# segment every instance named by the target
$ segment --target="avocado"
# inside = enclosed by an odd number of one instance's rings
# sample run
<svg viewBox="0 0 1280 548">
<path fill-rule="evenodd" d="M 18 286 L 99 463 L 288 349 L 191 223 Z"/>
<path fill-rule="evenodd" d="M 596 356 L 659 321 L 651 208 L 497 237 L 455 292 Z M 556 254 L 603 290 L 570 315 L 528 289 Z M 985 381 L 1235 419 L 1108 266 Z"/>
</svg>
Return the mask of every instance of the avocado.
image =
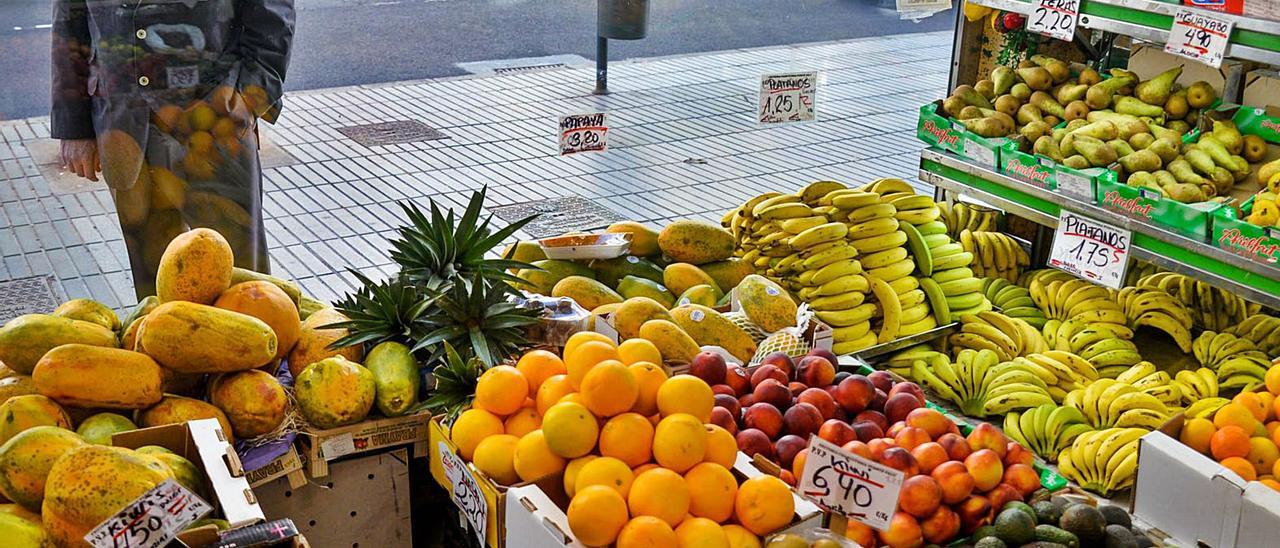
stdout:
<svg viewBox="0 0 1280 548">
<path fill-rule="evenodd" d="M 1097 509 L 1087 504 L 1078 503 L 1067 507 L 1058 523 L 1061 528 L 1075 535 L 1084 543 L 1091 543 L 1102 539 L 1104 535 L 1105 519 Z"/>
<path fill-rule="evenodd" d="M 1133 527 L 1129 513 L 1119 506 L 1111 505 L 1101 505 L 1098 509 L 1104 517 L 1108 525 L 1120 525 L 1126 528 Z"/>
<path fill-rule="evenodd" d="M 1020 501 L 1009 501 L 1001 510 L 1017 509 L 1025 512 L 1031 519 L 1035 523 L 1037 516 L 1036 512 L 1032 506 Z"/>
<path fill-rule="evenodd" d="M 1064 510 L 1069 506 L 1073 504 L 1070 499 L 1060 495 L 1053 495 L 1050 499 L 1051 502 L 1061 510 Z"/>
<path fill-rule="evenodd" d="M 1011 508 L 1001 511 L 997 516 L 994 523 L 997 536 L 1007 544 L 1017 546 L 1035 540 L 1035 520 L 1033 515 L 1019 508 Z"/>
<path fill-rule="evenodd" d="M 1143 532 L 1136 528 L 1131 528 L 1131 532 L 1132 532 L 1139 548 L 1151 548 L 1155 546 L 1155 543 Z"/>
<path fill-rule="evenodd" d="M 1048 500 L 1035 503 L 1033 507 L 1037 513 L 1037 522 L 1047 524 L 1057 524 L 1062 516 L 1062 510 Z"/>
<path fill-rule="evenodd" d="M 605 260 L 594 260 L 589 263 L 589 267 L 596 272 L 597 279 L 611 288 L 616 290 L 619 283 L 625 276 L 635 276 L 659 283 L 663 283 L 663 270 L 650 261 L 632 256 L 626 256 Z"/>
<path fill-rule="evenodd" d="M 1052 542 L 1065 545 L 1071 548 L 1078 548 L 1080 544 L 1078 538 L 1073 534 L 1054 526 L 1045 524 L 1042 524 L 1035 527 L 1035 536 L 1036 540 L 1041 541 Z"/>
<path fill-rule="evenodd" d="M 974 548 L 1007 548 L 1007 544 L 997 537 L 991 536 L 982 539 L 975 543 Z"/>
<path fill-rule="evenodd" d="M 1104 531 L 1106 548 L 1138 548 L 1138 544 L 1132 532 L 1126 527 L 1118 525 L 1107 525 Z"/>
<path fill-rule="evenodd" d="M 971 538 L 975 542 L 984 538 L 996 536 L 996 531 L 993 525 L 984 525 L 977 528 L 972 535 Z"/>
</svg>

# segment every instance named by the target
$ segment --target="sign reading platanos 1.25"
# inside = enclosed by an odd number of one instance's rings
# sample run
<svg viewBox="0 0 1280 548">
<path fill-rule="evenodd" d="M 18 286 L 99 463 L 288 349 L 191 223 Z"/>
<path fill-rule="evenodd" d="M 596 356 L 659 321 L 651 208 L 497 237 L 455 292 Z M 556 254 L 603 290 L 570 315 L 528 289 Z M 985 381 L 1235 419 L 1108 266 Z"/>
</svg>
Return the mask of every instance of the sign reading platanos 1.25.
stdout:
<svg viewBox="0 0 1280 548">
<path fill-rule="evenodd" d="M 759 98 L 758 123 L 769 124 L 812 121 L 816 119 L 816 97 L 818 81 L 818 72 L 762 75 Z"/>
</svg>

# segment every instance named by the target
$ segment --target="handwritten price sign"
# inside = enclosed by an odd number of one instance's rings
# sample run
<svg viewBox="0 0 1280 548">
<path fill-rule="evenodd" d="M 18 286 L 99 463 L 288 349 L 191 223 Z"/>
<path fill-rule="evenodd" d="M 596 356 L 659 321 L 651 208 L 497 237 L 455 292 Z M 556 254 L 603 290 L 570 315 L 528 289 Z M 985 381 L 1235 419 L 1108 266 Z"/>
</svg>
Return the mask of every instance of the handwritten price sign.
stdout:
<svg viewBox="0 0 1280 548">
<path fill-rule="evenodd" d="M 887 530 L 897 506 L 904 473 L 845 451 L 833 444 L 816 436 L 811 436 L 800 485 L 801 494 L 822 507 L 879 530 Z"/>
<path fill-rule="evenodd" d="M 1175 12 L 1173 25 L 1164 48 L 1165 52 L 1189 58 L 1216 68 L 1220 67 L 1234 25 L 1234 21 L 1226 20 L 1206 11 L 1181 8 Z"/>
<path fill-rule="evenodd" d="M 604 152 L 607 148 L 608 125 L 607 127 L 607 113 L 592 113 L 561 116 L 559 123 L 560 136 L 559 140 L 561 156 L 570 155 L 583 152 Z"/>
<path fill-rule="evenodd" d="M 1117 289 L 1123 287 L 1130 254 L 1131 232 L 1063 209 L 1056 229 L 1048 265 L 1098 284 Z"/>
<path fill-rule="evenodd" d="M 762 76 L 759 98 L 758 121 L 762 124 L 770 124 L 814 121 L 816 117 L 815 105 L 818 79 L 816 72 L 769 75 Z"/>
<path fill-rule="evenodd" d="M 212 510 L 209 504 L 187 489 L 170 479 L 147 492 L 114 516 L 101 523 L 83 538 L 95 548 L 153 548 L 167 545 L 183 529 Z"/>
<path fill-rule="evenodd" d="M 451 486 L 450 496 L 474 531 L 481 546 L 486 545 L 488 509 L 487 503 L 474 477 L 466 467 L 466 463 L 451 450 L 445 442 L 440 442 L 438 446 L 445 475 Z"/>
<path fill-rule="evenodd" d="M 1028 30 L 1054 38 L 1069 42 L 1073 40 L 1079 12 L 1079 0 L 1039 0 L 1039 4 L 1029 16 L 1027 26 Z"/>
</svg>

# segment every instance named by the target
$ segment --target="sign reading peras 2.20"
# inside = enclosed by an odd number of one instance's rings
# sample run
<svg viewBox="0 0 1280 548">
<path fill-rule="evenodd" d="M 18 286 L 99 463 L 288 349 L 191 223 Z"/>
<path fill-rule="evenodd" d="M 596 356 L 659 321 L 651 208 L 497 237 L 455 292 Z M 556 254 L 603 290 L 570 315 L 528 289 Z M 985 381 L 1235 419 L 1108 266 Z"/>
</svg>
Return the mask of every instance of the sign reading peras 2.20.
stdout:
<svg viewBox="0 0 1280 548">
<path fill-rule="evenodd" d="M 816 97 L 818 81 L 817 72 L 766 75 L 762 76 L 757 117 L 759 124 L 770 124 L 812 121 L 816 119 Z"/>
</svg>

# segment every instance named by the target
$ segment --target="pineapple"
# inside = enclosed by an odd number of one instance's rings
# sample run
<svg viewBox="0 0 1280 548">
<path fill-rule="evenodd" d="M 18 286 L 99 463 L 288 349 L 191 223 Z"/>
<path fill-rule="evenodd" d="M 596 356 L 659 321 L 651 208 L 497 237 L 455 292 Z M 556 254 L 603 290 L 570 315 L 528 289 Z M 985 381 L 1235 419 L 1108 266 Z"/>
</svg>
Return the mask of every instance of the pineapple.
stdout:
<svg viewBox="0 0 1280 548">
<path fill-rule="evenodd" d="M 400 276 L 377 284 L 353 269 L 352 273 L 363 286 L 335 304 L 335 308 L 350 320 L 324 327 L 348 329 L 350 334 L 334 343 L 334 348 L 363 344 L 368 348 L 386 341 L 393 341 L 412 347 L 432 329 L 427 320 L 432 303 L 430 296 Z"/>
<path fill-rule="evenodd" d="M 444 358 L 441 364 L 432 370 L 435 385 L 431 390 L 431 396 L 422 404 L 423 408 L 430 410 L 434 414 L 446 414 L 445 423 L 451 423 L 461 411 L 467 408 L 473 398 L 478 378 L 484 368 L 482 363 L 474 356 L 464 361 L 449 342 L 444 342 Z"/>
<path fill-rule="evenodd" d="M 523 308 L 509 300 L 509 286 L 505 282 L 488 280 L 477 271 L 468 283 L 454 283 L 442 290 L 426 289 L 433 299 L 427 323 L 432 330 L 411 347 L 415 352 L 429 349 L 432 361 L 445 359 L 446 349 L 439 343 L 450 343 L 453 347 L 464 349 L 459 353 L 466 358 L 475 356 L 487 367 L 498 365 L 527 345 L 526 328 L 538 322 L 542 311 Z"/>
</svg>

